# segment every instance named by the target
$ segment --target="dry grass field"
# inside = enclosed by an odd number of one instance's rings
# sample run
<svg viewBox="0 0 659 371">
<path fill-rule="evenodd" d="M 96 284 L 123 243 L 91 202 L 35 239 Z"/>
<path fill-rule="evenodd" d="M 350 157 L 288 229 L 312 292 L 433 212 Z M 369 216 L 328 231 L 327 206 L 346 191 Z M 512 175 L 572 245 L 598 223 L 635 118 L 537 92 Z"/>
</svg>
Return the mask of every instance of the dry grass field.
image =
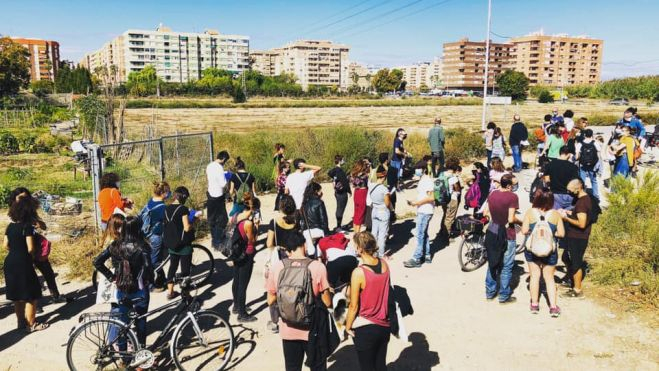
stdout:
<svg viewBox="0 0 659 371">
<path fill-rule="evenodd" d="M 142 126 L 155 121 L 158 134 L 166 134 L 208 131 L 246 132 L 256 128 L 293 130 L 311 127 L 326 127 L 338 125 L 356 125 L 376 129 L 394 129 L 403 126 L 410 131 L 425 129 L 431 124 L 434 117 L 441 116 L 446 128 L 464 128 L 476 130 L 480 129 L 481 115 L 481 106 L 470 105 L 436 106 L 375 106 L 371 107 L 257 108 L 213 108 L 153 109 L 149 108 L 135 109 L 127 109 L 125 117 L 127 128 L 134 134 L 140 135 L 143 131 Z M 609 116 L 620 117 L 625 107 L 609 105 L 600 101 L 587 100 L 580 102 L 571 102 L 564 104 L 540 104 L 532 101 L 521 105 L 501 106 L 490 106 L 487 118 L 507 129 L 511 123 L 512 115 L 517 112 L 528 125 L 535 125 L 541 123 L 543 115 L 549 113 L 554 106 L 558 107 L 560 112 L 571 108 L 575 113 L 575 118 L 583 116 Z M 659 106 L 648 107 L 637 102 L 641 114 L 659 114 Z"/>
</svg>

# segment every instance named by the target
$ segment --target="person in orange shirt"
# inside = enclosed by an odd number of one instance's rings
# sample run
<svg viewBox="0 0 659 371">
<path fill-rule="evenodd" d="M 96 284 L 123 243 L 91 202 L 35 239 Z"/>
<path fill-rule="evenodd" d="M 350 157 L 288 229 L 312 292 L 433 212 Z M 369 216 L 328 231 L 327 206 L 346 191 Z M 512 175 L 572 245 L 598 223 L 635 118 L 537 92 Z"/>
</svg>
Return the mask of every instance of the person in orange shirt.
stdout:
<svg viewBox="0 0 659 371">
<path fill-rule="evenodd" d="M 101 213 L 101 227 L 104 232 L 107 227 L 107 222 L 117 208 L 123 211 L 127 208 L 131 208 L 133 204 L 133 201 L 122 196 L 119 190 L 120 184 L 120 180 L 117 174 L 113 173 L 105 173 L 101 179 L 101 190 L 98 196 L 98 200 Z"/>
</svg>

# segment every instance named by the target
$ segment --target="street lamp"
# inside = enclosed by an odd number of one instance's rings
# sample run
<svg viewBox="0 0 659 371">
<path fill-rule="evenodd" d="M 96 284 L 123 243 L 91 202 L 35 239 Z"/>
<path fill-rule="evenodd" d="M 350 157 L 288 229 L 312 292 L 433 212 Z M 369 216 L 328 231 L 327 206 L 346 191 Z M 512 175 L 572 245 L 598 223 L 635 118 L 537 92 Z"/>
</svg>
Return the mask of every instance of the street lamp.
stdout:
<svg viewBox="0 0 659 371">
<path fill-rule="evenodd" d="M 482 121 L 481 130 L 485 131 L 486 126 L 485 123 L 486 119 L 487 99 L 487 92 L 488 82 L 489 68 L 490 46 L 490 39 L 491 17 L 491 13 L 492 1 L 488 0 L 488 8 L 487 29 L 486 40 L 485 63 L 485 71 L 483 93 Z"/>
</svg>

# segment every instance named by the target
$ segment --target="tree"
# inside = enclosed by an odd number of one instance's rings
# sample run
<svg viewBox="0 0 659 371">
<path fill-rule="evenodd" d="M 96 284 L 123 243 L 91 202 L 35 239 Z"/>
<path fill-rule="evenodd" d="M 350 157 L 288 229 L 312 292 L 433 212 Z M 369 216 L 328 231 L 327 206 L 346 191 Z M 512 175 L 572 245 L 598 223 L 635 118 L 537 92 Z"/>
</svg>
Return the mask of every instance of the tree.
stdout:
<svg viewBox="0 0 659 371">
<path fill-rule="evenodd" d="M 91 73 L 85 68 L 81 66 L 71 69 L 69 65 L 66 61 L 62 61 L 60 64 L 57 75 L 55 79 L 55 88 L 57 92 L 66 93 L 85 94 L 93 90 L 93 85 Z"/>
<path fill-rule="evenodd" d="M 430 89 L 425 83 L 422 83 L 419 88 L 419 92 L 422 93 L 427 93 L 431 90 Z"/>
<path fill-rule="evenodd" d="M 82 134 L 83 138 L 88 138 L 93 140 L 98 118 L 106 115 L 106 104 L 96 95 L 88 95 L 80 98 L 75 101 L 75 106 L 80 116 L 80 121 L 82 129 Z"/>
<path fill-rule="evenodd" d="M 0 97 L 18 94 L 20 88 L 26 88 L 30 81 L 30 72 L 29 51 L 21 45 L 14 42 L 9 37 L 4 37 L 0 39 Z"/>
<path fill-rule="evenodd" d="M 52 94 L 54 90 L 54 85 L 52 81 L 48 80 L 39 80 L 31 83 L 30 86 L 32 93 L 39 97 L 44 97 L 48 94 Z"/>
<path fill-rule="evenodd" d="M 550 91 L 545 89 L 546 90 L 541 90 L 539 94 L 538 95 L 538 102 L 541 103 L 552 103 L 554 102 L 554 98 Z"/>
<path fill-rule="evenodd" d="M 155 95 L 156 93 L 157 87 L 160 82 L 155 69 L 154 65 L 147 65 L 140 71 L 134 71 L 129 74 L 127 80 L 126 87 L 128 90 L 129 94 L 136 96 L 142 96 Z"/>
<path fill-rule="evenodd" d="M 516 101 L 522 101 L 526 99 L 527 95 L 527 91 L 529 84 L 529 79 L 521 72 L 511 70 L 507 70 L 497 76 L 496 77 L 496 83 L 502 96 L 509 96 Z"/>
<path fill-rule="evenodd" d="M 372 85 L 376 90 L 377 92 L 382 93 L 395 91 L 405 87 L 402 80 L 403 76 L 403 72 L 397 69 L 390 70 L 385 68 L 378 71 L 372 78 Z"/>
</svg>

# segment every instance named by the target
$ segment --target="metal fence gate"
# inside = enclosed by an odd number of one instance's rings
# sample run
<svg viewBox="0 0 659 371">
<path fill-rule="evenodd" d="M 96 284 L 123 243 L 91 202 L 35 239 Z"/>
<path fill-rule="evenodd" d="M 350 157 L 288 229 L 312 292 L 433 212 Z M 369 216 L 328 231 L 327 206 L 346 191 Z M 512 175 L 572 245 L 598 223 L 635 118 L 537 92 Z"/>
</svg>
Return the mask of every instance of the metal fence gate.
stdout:
<svg viewBox="0 0 659 371">
<path fill-rule="evenodd" d="M 116 173 L 120 179 L 122 196 L 130 198 L 135 202 L 134 208 L 138 210 L 144 206 L 151 196 L 154 182 L 163 180 L 168 182 L 173 189 L 179 186 L 187 187 L 191 195 L 189 203 L 194 206 L 198 205 L 206 199 L 207 180 L 205 174 L 205 169 L 208 163 L 213 160 L 213 133 L 204 133 L 164 136 L 159 139 L 127 142 L 104 145 L 93 145 L 89 147 L 89 152 L 91 167 L 96 225 L 100 227 L 101 219 L 98 197 L 102 174 L 111 172 Z"/>
</svg>

